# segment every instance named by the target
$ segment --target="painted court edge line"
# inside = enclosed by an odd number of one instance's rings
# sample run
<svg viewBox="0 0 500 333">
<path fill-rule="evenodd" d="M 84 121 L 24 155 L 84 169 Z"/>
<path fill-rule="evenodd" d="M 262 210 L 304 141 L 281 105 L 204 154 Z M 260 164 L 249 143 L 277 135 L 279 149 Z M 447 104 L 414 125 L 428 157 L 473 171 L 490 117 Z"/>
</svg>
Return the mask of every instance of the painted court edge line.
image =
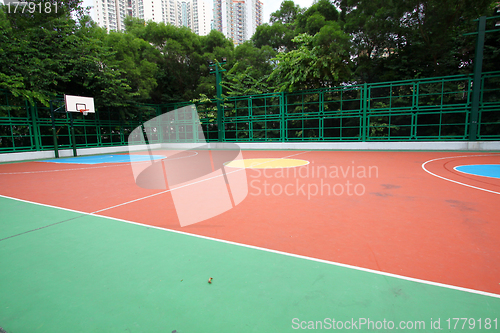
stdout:
<svg viewBox="0 0 500 333">
<path fill-rule="evenodd" d="M 160 230 L 198 238 L 208 240 L 234 245 L 256 250 L 307 260 L 356 270 L 379 275 L 386 276 L 418 283 L 430 285 L 444 288 L 496 298 L 500 299 L 500 294 L 496 294 L 483 291 L 456 286 L 415 278 L 370 269 L 336 262 L 316 258 L 290 253 L 265 248 L 246 244 L 199 235 L 150 225 L 107 216 L 95 214 L 96 213 L 87 213 L 75 210 L 49 205 L 11 197 L 0 194 L 0 197 L 46 207 L 54 208 L 96 217 L 103 218 L 120 222 L 132 224 L 144 227 L 157 229 Z"/>
<path fill-rule="evenodd" d="M 45 163 L 66 164 L 86 165 L 107 164 L 124 164 L 126 165 L 132 163 L 145 163 L 143 162 L 151 163 L 151 161 L 159 161 L 167 158 L 165 157 L 161 158 L 153 159 L 141 161 L 136 161 L 116 162 L 111 162 L 105 161 L 97 163 L 92 163 L 72 162 L 63 162 L 55 161 L 53 162 L 49 160 L 44 161 L 40 161 L 40 162 Z M 88 157 L 86 156 L 79 156 L 82 157 Z M 79 158 L 77 157 L 71 157 L 74 158 Z"/>
<path fill-rule="evenodd" d="M 79 168 L 67 169 L 46 170 L 32 171 L 20 172 L 4 173 L 0 173 L 0 175 L 6 175 L 25 174 L 29 174 L 46 173 L 51 172 L 70 171 L 83 170 L 96 169 L 114 167 L 122 166 L 126 166 L 127 164 L 125 163 L 121 163 L 123 164 L 110 165 L 94 167 Z M 145 163 L 143 162 L 136 162 L 139 163 Z M 34 161 L 35 162 L 39 163 L 37 162 L 39 161 Z M 42 163 L 46 163 L 44 162 L 39 162 Z"/>
<path fill-rule="evenodd" d="M 36 171 L 18 172 L 4 173 L 0 173 L 0 175 L 28 174 L 46 173 L 51 172 L 68 171 L 85 170 L 105 168 L 114 167 L 125 166 L 129 166 L 133 163 L 137 164 L 142 163 L 151 163 L 151 161 L 137 161 L 133 162 L 125 162 L 120 163 L 112 162 L 103 162 L 108 164 L 112 163 L 114 165 L 108 165 L 91 167 L 87 167 L 68 169 L 44 170 Z M 174 160 L 192 157 L 198 155 L 198 151 L 194 153 L 196 154 L 183 157 L 173 158 L 169 159 L 167 155 L 164 159 L 157 159 L 159 160 Z M 19 162 L 21 163 L 31 162 L 44 163 L 51 163 L 51 162 L 43 161 L 37 160 L 39 161 L 26 161 Z M 66 163 L 69 164 L 73 164 L 84 165 L 84 163 Z M 86 157 L 89 155 L 79 156 L 80 157 Z M 52 163 L 57 163 L 61 164 L 63 163 L 57 162 Z M 75 157 L 70 157 L 73 158 Z"/>
<path fill-rule="evenodd" d="M 428 163 L 439 160 L 453 158 L 471 157 L 488 156 L 492 156 L 490 155 L 467 155 L 465 156 L 455 156 L 439 158 L 429 160 L 425 162 L 421 165 L 424 171 L 436 177 L 455 183 L 472 188 L 500 195 L 500 192 L 498 192 L 482 188 L 467 184 L 463 183 L 450 179 L 437 175 L 431 172 L 424 167 Z"/>
</svg>

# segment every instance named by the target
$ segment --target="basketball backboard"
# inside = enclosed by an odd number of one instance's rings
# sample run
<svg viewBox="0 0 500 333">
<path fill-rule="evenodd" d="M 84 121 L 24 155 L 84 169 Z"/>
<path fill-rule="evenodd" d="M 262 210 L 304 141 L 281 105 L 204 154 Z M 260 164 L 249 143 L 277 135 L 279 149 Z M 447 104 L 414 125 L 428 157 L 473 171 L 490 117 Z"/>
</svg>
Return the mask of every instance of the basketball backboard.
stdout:
<svg viewBox="0 0 500 333">
<path fill-rule="evenodd" d="M 94 100 L 92 97 L 88 97 L 69 95 L 65 95 L 65 101 L 66 111 L 69 112 L 76 112 L 95 113 L 94 104 Z"/>
</svg>

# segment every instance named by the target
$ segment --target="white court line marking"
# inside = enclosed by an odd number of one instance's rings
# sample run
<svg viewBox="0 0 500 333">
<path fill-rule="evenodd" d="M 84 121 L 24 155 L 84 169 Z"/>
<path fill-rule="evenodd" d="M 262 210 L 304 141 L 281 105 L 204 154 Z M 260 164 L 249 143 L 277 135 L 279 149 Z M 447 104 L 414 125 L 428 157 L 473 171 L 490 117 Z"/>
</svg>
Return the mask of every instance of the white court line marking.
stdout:
<svg viewBox="0 0 500 333">
<path fill-rule="evenodd" d="M 474 155 L 456 156 L 446 157 L 433 159 L 425 162 L 422 165 L 423 170 L 432 175 L 439 178 L 455 183 L 472 188 L 500 195 L 500 192 L 498 192 L 478 187 L 463 183 L 450 179 L 437 175 L 431 172 L 424 167 L 428 163 L 438 160 L 454 158 L 472 157 L 485 156 L 500 156 L 496 154 L 491 154 L 485 155 L 487 154 L 483 155 Z"/>
<path fill-rule="evenodd" d="M 152 159 L 140 161 L 117 162 L 116 162 L 108 160 L 103 157 L 99 159 L 105 161 L 103 162 L 94 163 L 74 162 L 64 162 L 61 160 L 53 160 L 38 161 L 44 163 L 66 164 L 92 165 L 95 164 L 115 164 L 119 163 L 121 164 L 134 163 L 151 162 Z M 164 156 L 161 158 L 154 158 L 153 161 L 160 160 L 167 158 L 163 155 L 155 155 L 158 156 Z M 71 159 L 75 159 L 80 157 L 71 157 Z M 87 157 L 85 156 L 79 156 L 82 157 Z"/>
<path fill-rule="evenodd" d="M 388 277 L 444 288 L 454 290 L 496 298 L 500 299 L 500 294 L 496 294 L 488 292 L 441 283 L 389 273 L 351 265 L 325 260 L 306 256 L 289 253 L 251 245 L 224 240 L 170 229 L 130 221 L 122 219 L 74 210 L 30 201 L 6 196 L 1 194 L 0 197 L 37 205 L 47 207 L 59 209 L 82 214 L 82 217 L 87 215 L 136 225 L 160 230 L 198 238 L 247 248 L 286 256 L 336 266 Z"/>
<path fill-rule="evenodd" d="M 92 214 L 102 212 L 111 209 L 126 205 L 130 203 L 136 202 L 169 192 L 174 190 L 182 188 L 196 184 L 223 176 L 223 174 L 219 175 L 204 179 L 191 183 L 176 187 L 163 191 L 144 197 L 136 199 L 123 203 L 113 206 L 96 211 L 91 213 Z M 286 158 L 306 153 L 311 151 L 307 151 L 303 152 L 287 156 L 280 158 L 276 158 L 275 160 L 285 159 Z M 241 168 L 234 171 L 228 172 L 226 172 L 226 175 L 229 174 L 242 171 L 242 170 L 246 170 L 245 168 Z M 266 163 L 268 162 L 270 161 L 266 161 Z"/>
<path fill-rule="evenodd" d="M 0 173 L 0 175 L 5 175 L 24 174 L 31 174 L 46 173 L 53 172 L 68 171 L 83 170 L 96 169 L 114 167 L 130 165 L 126 163 L 122 163 L 120 164 L 95 167 L 79 168 L 66 169 L 48 170 L 33 171 L 25 172 L 20 172 L 4 173 Z M 142 162 L 136 162 L 139 163 L 144 163 Z"/>
<path fill-rule="evenodd" d="M 110 165 L 94 167 L 76 168 L 68 169 L 46 170 L 35 171 L 23 172 L 1 173 L 0 174 L 1 175 L 27 174 L 31 174 L 46 173 L 53 172 L 68 171 L 85 170 L 96 169 L 114 167 L 129 166 L 133 163 L 137 164 L 144 163 L 151 163 L 151 161 L 139 161 L 135 162 L 125 162 L 120 163 L 110 162 L 104 162 L 107 163 L 115 163 L 114 165 Z M 170 158 L 166 157 L 161 159 L 156 160 L 174 160 L 192 157 L 198 155 L 198 152 L 193 152 L 196 154 L 187 156 L 175 158 Z M 83 163 L 67 163 L 70 164 L 85 164 Z M 45 162 L 34 161 L 34 162 L 47 163 Z M 60 161 L 59 164 L 63 164 Z"/>
</svg>

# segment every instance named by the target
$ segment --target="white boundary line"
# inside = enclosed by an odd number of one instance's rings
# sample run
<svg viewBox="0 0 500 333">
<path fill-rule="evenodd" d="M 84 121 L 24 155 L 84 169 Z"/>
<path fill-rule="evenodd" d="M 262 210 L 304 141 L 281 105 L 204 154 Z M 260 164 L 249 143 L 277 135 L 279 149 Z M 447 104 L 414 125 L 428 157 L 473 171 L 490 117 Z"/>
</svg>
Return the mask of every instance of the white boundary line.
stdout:
<svg viewBox="0 0 500 333">
<path fill-rule="evenodd" d="M 100 215 L 49 205 L 11 197 L 3 195 L 0 195 L 0 197 L 41 206 L 63 210 L 82 214 L 82 217 L 87 215 L 136 225 L 170 232 L 192 237 L 238 246 L 261 251 L 282 255 L 290 257 L 312 261 L 316 262 L 365 272 L 394 278 L 428 285 L 476 294 L 500 299 L 500 294 L 496 294 L 467 288 L 450 285 L 396 274 L 384 272 L 356 266 L 341 263 L 299 255 L 271 249 L 250 245 L 204 236 L 150 225 L 107 216 Z"/>
<path fill-rule="evenodd" d="M 1 173 L 0 174 L 1 175 L 6 175 L 25 174 L 35 174 L 42 173 L 57 172 L 66 171 L 85 170 L 96 169 L 114 167 L 124 166 L 129 165 L 126 163 L 122 163 L 120 164 L 103 166 L 95 167 L 77 168 L 67 169 L 47 170 L 34 171 L 24 172 Z M 137 163 L 141 163 L 143 162 L 139 162 Z"/>
<path fill-rule="evenodd" d="M 431 162 L 444 159 L 457 158 L 471 157 L 486 156 L 492 156 L 492 154 L 487 154 L 489 155 L 471 155 L 455 156 L 447 157 L 432 159 L 427 161 L 422 164 L 422 169 L 426 172 L 436 177 L 458 184 L 472 188 L 492 193 L 500 195 L 500 192 L 498 192 L 478 187 L 463 183 L 450 179 L 437 175 L 431 172 L 425 168 L 426 164 Z"/>
<path fill-rule="evenodd" d="M 149 160 L 135 161 L 119 162 L 107 161 L 95 163 L 70 162 L 63 162 L 66 160 L 78 159 L 83 158 L 83 159 L 88 158 L 95 158 L 98 160 L 106 160 L 105 156 L 99 155 L 94 156 L 90 155 L 86 155 L 88 156 L 82 156 L 72 157 L 61 159 L 56 159 L 37 161 L 38 162 L 46 163 L 67 164 L 78 164 L 82 165 L 95 164 L 116 164 L 121 163 L 125 164 L 130 163 L 135 163 L 150 162 L 151 160 L 150 158 Z M 161 157 L 159 158 L 155 158 L 152 160 L 162 160 L 166 158 L 164 155 L 153 155 L 148 157 Z M 122 155 L 118 155 L 121 156 L 127 156 L 126 154 Z M 114 154 L 110 154 L 106 156 L 109 156 Z M 147 156 L 145 155 L 138 155 L 141 156 Z M 127 155 L 131 157 L 133 155 Z"/>
<path fill-rule="evenodd" d="M 104 162 L 105 163 L 113 163 L 113 165 L 109 165 L 92 167 L 77 168 L 67 169 L 45 170 L 35 171 L 23 172 L 1 173 L 0 174 L 1 175 L 29 174 L 46 173 L 53 172 L 68 171 L 85 170 L 105 168 L 125 166 L 129 166 L 133 163 L 137 164 L 142 163 L 149 163 L 152 161 L 139 161 L 135 162 Z M 168 159 L 168 156 L 160 155 L 155 156 L 163 156 L 165 157 L 157 160 L 174 160 L 186 158 L 191 157 L 198 155 L 198 152 L 193 152 L 196 154 L 183 157 L 173 158 Z M 32 161 L 38 163 L 48 163 L 65 164 L 62 162 L 38 161 Z M 66 163 L 69 164 L 85 164 L 83 163 Z M 88 157 L 88 155 L 78 156 L 81 157 Z"/>
</svg>

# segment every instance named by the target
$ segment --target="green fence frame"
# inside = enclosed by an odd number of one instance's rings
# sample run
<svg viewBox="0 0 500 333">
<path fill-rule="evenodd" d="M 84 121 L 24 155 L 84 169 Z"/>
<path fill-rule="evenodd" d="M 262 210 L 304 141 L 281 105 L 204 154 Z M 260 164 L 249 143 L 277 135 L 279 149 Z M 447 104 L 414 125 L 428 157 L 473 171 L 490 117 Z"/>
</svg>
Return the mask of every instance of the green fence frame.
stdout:
<svg viewBox="0 0 500 333">
<path fill-rule="evenodd" d="M 249 142 L 288 142 L 311 141 L 333 142 L 350 141 L 457 141 L 470 140 L 473 75 L 458 75 L 444 77 L 343 86 L 289 93 L 274 93 L 226 98 L 221 104 L 220 122 L 224 128 L 219 134 L 217 105 L 216 100 L 196 104 L 206 141 Z M 74 114 L 75 142 L 77 148 L 85 148 L 128 145 L 128 136 L 132 130 L 159 115 L 193 103 L 187 102 L 158 105 L 148 104 L 134 105 L 125 109 L 97 109 L 95 114 L 84 115 Z M 52 124 L 49 107 L 29 103 L 6 92 L 0 92 L 0 153 L 47 150 L 53 150 Z M 481 74 L 478 114 L 477 140 L 500 140 L 500 71 Z M 66 113 L 55 113 L 55 124 L 60 149 L 71 149 L 73 145 L 70 129 L 70 120 Z M 166 133 L 153 137 L 150 143 L 163 142 Z M 180 138 L 169 138 L 169 142 L 174 142 Z M 63 103 L 61 99 L 55 103 Z"/>
<path fill-rule="evenodd" d="M 224 105 L 224 116 L 223 123 L 225 128 L 223 141 L 251 142 L 266 141 L 280 141 L 284 142 L 303 141 L 446 141 L 469 140 L 470 117 L 471 113 L 473 77 L 469 75 L 453 76 L 346 86 L 288 93 L 245 96 L 227 99 Z M 478 140 L 500 140 L 500 72 L 483 73 L 481 80 L 481 94 L 479 112 L 479 123 Z"/>
</svg>

